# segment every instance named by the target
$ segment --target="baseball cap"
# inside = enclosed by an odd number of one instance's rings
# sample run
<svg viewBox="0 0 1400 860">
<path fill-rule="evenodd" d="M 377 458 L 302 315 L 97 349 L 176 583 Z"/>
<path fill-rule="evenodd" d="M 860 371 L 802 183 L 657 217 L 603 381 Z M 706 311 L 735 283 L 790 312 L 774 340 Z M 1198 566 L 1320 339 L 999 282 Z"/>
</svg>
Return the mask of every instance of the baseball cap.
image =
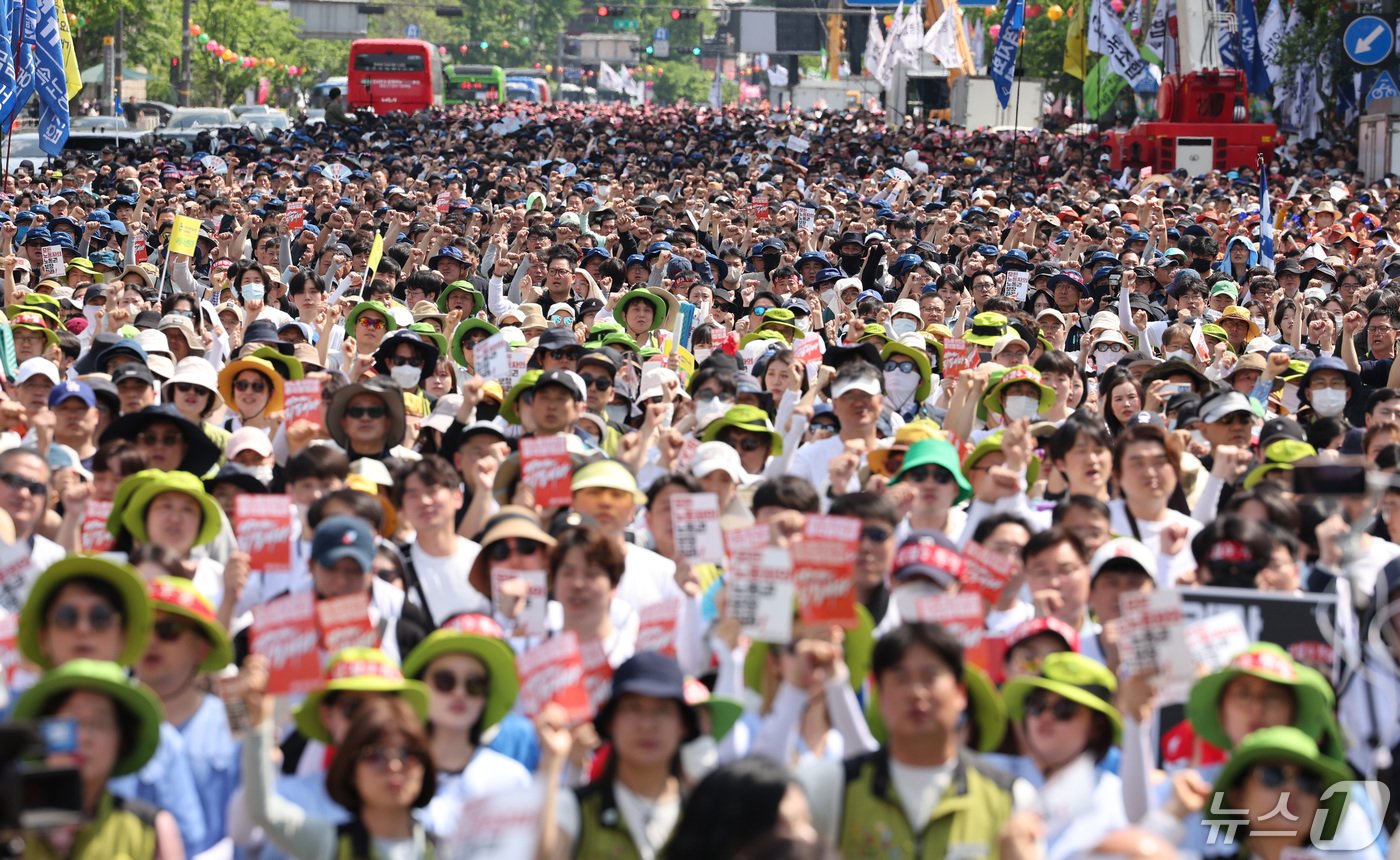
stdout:
<svg viewBox="0 0 1400 860">
<path fill-rule="evenodd" d="M 1205 400 L 1200 407 L 1199 418 L 1206 423 L 1215 423 L 1229 415 L 1240 412 L 1246 412 L 1253 416 L 1254 411 L 1248 397 L 1238 392 L 1231 390 L 1217 393 Z"/>
<path fill-rule="evenodd" d="M 264 457 L 270 456 L 274 453 L 271 441 L 266 433 L 255 427 L 241 427 L 232 433 L 226 445 L 226 456 L 231 459 L 241 452 L 250 450 Z"/>
<path fill-rule="evenodd" d="M 62 403 L 73 398 L 78 398 L 89 408 L 96 407 L 96 396 L 91 387 L 82 381 L 69 381 L 57 385 L 50 391 L 48 402 L 49 408 L 55 408 Z"/>
<path fill-rule="evenodd" d="M 883 395 L 881 380 L 877 376 L 864 373 L 854 373 L 845 377 L 838 376 L 832 385 L 832 401 L 837 400 L 847 393 L 853 391 L 857 391 L 876 396 Z"/>
<path fill-rule="evenodd" d="M 724 442 L 712 441 L 703 443 L 697 448 L 691 467 L 691 471 L 695 478 L 702 478 L 716 471 L 724 471 L 737 483 L 741 481 L 743 472 L 738 452 L 735 448 Z"/>
<path fill-rule="evenodd" d="M 375 538 L 369 524 L 360 518 L 346 515 L 337 515 L 322 521 L 314 533 L 311 554 L 312 561 L 323 566 L 329 566 L 344 558 L 353 558 L 364 572 L 372 568 L 375 549 Z"/>
<path fill-rule="evenodd" d="M 585 401 L 587 394 L 586 387 L 581 377 L 575 371 L 562 369 L 549 370 L 540 375 L 534 386 L 535 392 L 547 385 L 554 385 L 564 387 L 578 401 Z"/>
<path fill-rule="evenodd" d="M 25 360 L 19 367 L 16 379 L 16 384 L 22 384 L 37 376 L 42 376 L 48 379 L 54 385 L 58 385 L 61 378 L 57 366 L 48 359 L 36 356 Z"/>
<path fill-rule="evenodd" d="M 945 589 L 955 586 L 961 581 L 965 573 L 965 563 L 960 553 L 946 538 L 931 532 L 913 533 L 902 542 L 896 552 L 893 567 L 893 578 L 896 582 L 916 577 L 924 577 Z"/>
<path fill-rule="evenodd" d="M 1154 580 L 1157 567 L 1155 556 L 1139 541 L 1129 537 L 1119 537 L 1108 541 L 1096 551 L 1090 562 L 1091 574 L 1091 584 L 1105 566 L 1112 564 L 1120 566 L 1127 564 L 1135 565 L 1144 573 Z"/>
</svg>

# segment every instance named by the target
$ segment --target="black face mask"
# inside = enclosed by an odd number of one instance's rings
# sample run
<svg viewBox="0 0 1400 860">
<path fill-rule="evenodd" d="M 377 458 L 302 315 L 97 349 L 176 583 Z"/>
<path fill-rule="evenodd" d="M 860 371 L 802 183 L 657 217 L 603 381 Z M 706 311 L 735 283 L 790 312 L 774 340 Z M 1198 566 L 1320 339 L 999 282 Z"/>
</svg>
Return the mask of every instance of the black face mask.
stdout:
<svg viewBox="0 0 1400 860">
<path fill-rule="evenodd" d="M 859 254 L 850 255 L 846 254 L 840 255 L 841 269 L 848 275 L 856 275 L 860 272 L 863 265 L 864 259 L 863 255 Z"/>
<path fill-rule="evenodd" d="M 1204 275 L 1210 271 L 1210 261 L 1203 259 L 1193 259 L 1190 263 L 1190 268 Z"/>
<path fill-rule="evenodd" d="M 777 252 L 765 252 L 762 256 L 765 274 L 770 274 L 778 268 L 781 264 L 781 254 Z"/>
</svg>

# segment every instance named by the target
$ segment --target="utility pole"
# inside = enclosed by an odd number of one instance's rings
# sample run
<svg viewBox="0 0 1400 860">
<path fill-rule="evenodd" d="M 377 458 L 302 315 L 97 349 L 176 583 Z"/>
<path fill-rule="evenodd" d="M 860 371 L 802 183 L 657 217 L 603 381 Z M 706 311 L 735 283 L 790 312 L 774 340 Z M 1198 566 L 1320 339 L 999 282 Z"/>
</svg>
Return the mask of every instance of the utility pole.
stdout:
<svg viewBox="0 0 1400 860">
<path fill-rule="evenodd" d="M 177 105 L 181 107 L 189 107 L 190 103 L 192 90 L 192 79 L 191 34 L 192 0 L 183 0 L 183 6 L 182 17 L 183 25 L 181 47 L 181 83 L 177 91 Z"/>
<path fill-rule="evenodd" d="M 842 0 L 829 0 L 828 7 L 829 13 L 826 20 L 827 38 L 827 59 L 826 80 L 839 80 L 842 55 L 842 49 L 845 24 L 844 16 L 839 14 L 842 8 Z M 795 86 L 797 80 L 793 79 L 791 83 Z"/>
<path fill-rule="evenodd" d="M 124 44 L 124 6 L 119 4 L 117 18 L 114 42 L 114 64 L 113 87 L 115 95 L 115 101 L 103 107 L 104 114 L 109 109 L 119 116 L 122 112 L 117 106 L 122 102 L 123 86 Z"/>
</svg>

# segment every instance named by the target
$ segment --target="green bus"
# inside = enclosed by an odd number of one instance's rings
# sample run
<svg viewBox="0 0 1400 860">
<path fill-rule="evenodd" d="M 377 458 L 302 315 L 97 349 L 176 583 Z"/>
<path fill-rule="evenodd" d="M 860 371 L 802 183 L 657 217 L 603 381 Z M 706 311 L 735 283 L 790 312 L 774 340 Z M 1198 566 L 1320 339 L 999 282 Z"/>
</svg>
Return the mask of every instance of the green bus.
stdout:
<svg viewBox="0 0 1400 860">
<path fill-rule="evenodd" d="M 504 102 L 506 98 L 506 75 L 500 66 L 484 65 L 454 64 L 445 66 L 443 70 L 444 92 L 444 104 L 448 106 L 476 102 Z"/>
</svg>

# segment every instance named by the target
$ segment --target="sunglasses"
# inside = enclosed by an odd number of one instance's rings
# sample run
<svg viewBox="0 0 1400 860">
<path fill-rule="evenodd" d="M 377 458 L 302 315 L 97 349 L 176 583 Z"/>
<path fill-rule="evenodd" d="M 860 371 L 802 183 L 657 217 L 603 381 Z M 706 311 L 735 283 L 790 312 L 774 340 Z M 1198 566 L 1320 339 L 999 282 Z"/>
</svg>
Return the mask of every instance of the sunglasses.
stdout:
<svg viewBox="0 0 1400 860">
<path fill-rule="evenodd" d="M 377 330 L 385 327 L 385 321 L 376 317 L 361 316 L 357 322 L 357 326 L 363 326 L 370 330 Z"/>
<path fill-rule="evenodd" d="M 749 436 L 737 438 L 731 437 L 723 441 L 731 447 L 750 453 L 760 450 L 762 448 L 767 447 L 767 443 Z"/>
<path fill-rule="evenodd" d="M 891 360 L 885 361 L 884 370 L 888 372 L 914 373 L 916 370 L 916 364 L 911 360 Z"/>
<path fill-rule="evenodd" d="M 361 751 L 358 758 L 359 762 L 367 765 L 377 771 L 385 772 L 396 765 L 406 769 L 411 765 L 423 766 L 423 759 L 420 753 L 401 747 L 367 747 Z"/>
<path fill-rule="evenodd" d="M 1062 698 L 1058 699 L 1053 705 L 1049 704 L 1048 697 L 1044 696 L 1035 696 L 1026 698 L 1024 706 L 1026 717 L 1037 716 L 1048 711 L 1057 722 L 1066 722 L 1072 719 L 1081 707 L 1078 703 Z"/>
<path fill-rule="evenodd" d="M 587 387 L 590 386 L 595 390 L 600 392 L 605 391 L 613 386 L 613 382 L 612 378 L 604 376 L 596 376 L 584 373 L 579 374 Z"/>
<path fill-rule="evenodd" d="M 153 632 L 157 639 L 164 642 L 173 642 L 178 640 L 183 634 L 191 629 L 189 625 L 170 619 L 162 619 L 153 625 Z"/>
<path fill-rule="evenodd" d="M 582 350 L 578 348 L 565 348 L 556 349 L 544 349 L 540 351 L 542 357 L 558 360 L 577 360 L 582 354 Z"/>
<path fill-rule="evenodd" d="M 243 392 L 249 391 L 260 394 L 266 390 L 266 384 L 260 380 L 236 380 L 233 387 L 236 391 Z"/>
<path fill-rule="evenodd" d="M 423 364 L 422 356 L 414 355 L 409 356 L 399 355 L 388 356 L 386 364 L 391 367 L 397 367 L 408 366 L 421 368 Z"/>
<path fill-rule="evenodd" d="M 489 555 L 490 559 L 497 562 L 506 560 L 513 555 L 528 556 L 541 552 L 543 544 L 532 539 L 518 538 L 508 538 L 492 544 Z"/>
<path fill-rule="evenodd" d="M 925 465 L 911 468 L 904 473 L 904 479 L 917 483 L 928 481 L 941 485 L 947 485 L 954 482 L 954 476 L 946 469 L 930 465 Z"/>
<path fill-rule="evenodd" d="M 118 613 L 106 604 L 97 604 L 90 609 L 86 616 L 87 627 L 96 632 L 105 632 L 117 623 Z M 83 616 L 79 608 L 70 604 L 64 604 L 55 609 L 52 618 L 52 623 L 56 629 L 63 631 L 71 631 L 77 628 Z"/>
<path fill-rule="evenodd" d="M 1267 764 L 1261 764 L 1254 767 L 1254 772 L 1261 784 L 1270 789 L 1277 789 L 1281 788 L 1290 781 L 1288 772 L 1281 765 Z M 1296 788 L 1305 794 L 1315 797 L 1320 796 L 1323 786 L 1323 779 L 1315 773 L 1297 768 L 1293 773 L 1291 781 Z"/>
<path fill-rule="evenodd" d="M 177 433 L 156 434 L 152 432 L 145 432 L 138 435 L 138 442 L 143 445 L 151 447 L 156 446 L 170 447 L 185 443 L 185 440 L 183 436 Z"/>
<path fill-rule="evenodd" d="M 31 480 L 14 473 L 0 474 L 0 481 L 17 492 L 27 490 L 32 496 L 44 496 L 47 492 L 47 484 L 44 482 Z"/>
<path fill-rule="evenodd" d="M 177 393 L 186 394 L 194 392 L 201 392 L 205 391 L 202 387 L 192 383 L 180 382 L 172 383 L 172 386 Z"/>
<path fill-rule="evenodd" d="M 429 680 L 434 690 L 443 694 L 450 694 L 459 687 L 463 689 L 469 697 L 484 697 L 489 689 L 489 681 L 484 677 L 475 675 L 464 677 L 459 676 L 449 670 L 441 669 L 430 674 Z"/>
<path fill-rule="evenodd" d="M 809 429 L 814 434 L 830 435 L 836 433 L 837 429 L 834 424 L 826 422 L 817 423 L 811 424 Z"/>
<path fill-rule="evenodd" d="M 550 316 L 551 322 L 556 325 L 572 325 L 574 321 L 573 317 L 557 314 Z"/>
<path fill-rule="evenodd" d="M 753 314 L 757 316 L 761 316 L 765 315 L 767 311 L 772 309 L 765 306 L 757 306 L 752 309 Z"/>
<path fill-rule="evenodd" d="M 387 407 L 381 406 L 351 406 L 346 409 L 346 413 L 349 417 L 358 419 L 361 418 L 380 419 L 386 416 L 388 412 Z"/>
</svg>

